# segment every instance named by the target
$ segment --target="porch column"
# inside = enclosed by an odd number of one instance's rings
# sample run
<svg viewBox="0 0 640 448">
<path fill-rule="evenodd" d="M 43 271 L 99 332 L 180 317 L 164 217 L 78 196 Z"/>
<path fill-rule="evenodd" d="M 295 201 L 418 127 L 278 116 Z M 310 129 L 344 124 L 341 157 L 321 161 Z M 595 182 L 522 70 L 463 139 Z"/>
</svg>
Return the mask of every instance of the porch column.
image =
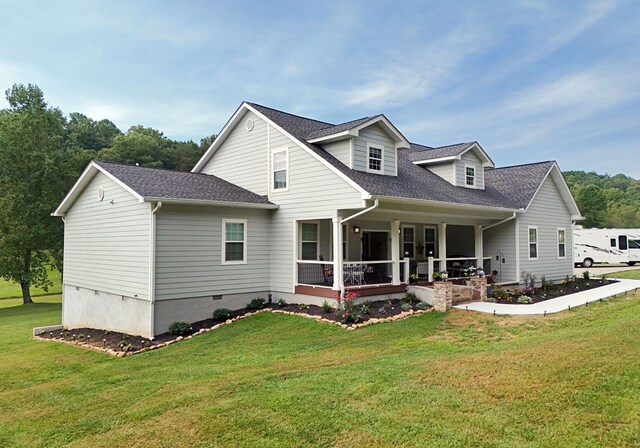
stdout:
<svg viewBox="0 0 640 448">
<path fill-rule="evenodd" d="M 333 285 L 332 290 L 341 291 L 343 284 L 343 270 L 342 247 L 342 231 L 340 222 L 342 217 L 337 216 L 332 218 L 333 245 L 332 249 L 333 257 Z"/>
<path fill-rule="evenodd" d="M 446 264 L 447 251 L 446 242 L 446 235 L 447 223 L 439 223 L 438 226 L 438 256 L 442 261 L 440 265 L 440 271 L 444 271 L 447 269 Z"/>
<path fill-rule="evenodd" d="M 482 225 L 475 225 L 475 256 L 477 259 L 477 268 L 483 268 L 483 236 Z"/>
<path fill-rule="evenodd" d="M 400 229 L 400 221 L 396 219 L 391 222 L 391 243 L 392 265 L 392 285 L 401 285 L 400 272 L 400 241 L 399 237 Z"/>
</svg>

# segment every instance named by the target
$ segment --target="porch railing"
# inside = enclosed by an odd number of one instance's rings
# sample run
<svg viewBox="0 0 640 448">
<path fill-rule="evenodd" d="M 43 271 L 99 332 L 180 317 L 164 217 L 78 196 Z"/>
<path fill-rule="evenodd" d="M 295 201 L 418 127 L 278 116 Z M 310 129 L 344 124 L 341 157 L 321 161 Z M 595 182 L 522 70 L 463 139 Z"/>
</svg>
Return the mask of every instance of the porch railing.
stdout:
<svg viewBox="0 0 640 448">
<path fill-rule="evenodd" d="M 433 276 L 434 272 L 447 272 L 449 278 L 462 278 L 467 276 L 465 272 L 469 267 L 478 268 L 480 265 L 486 273 L 488 268 L 489 267 L 485 266 L 487 261 L 491 260 L 491 257 L 483 257 L 482 260 L 474 257 L 462 257 L 438 259 L 431 257 L 427 257 L 428 269 L 428 280 L 433 282 Z"/>
<path fill-rule="evenodd" d="M 393 276 L 394 270 L 394 262 L 391 260 L 374 261 L 342 261 L 343 281 L 343 285 L 350 287 L 362 287 L 376 285 L 390 285 L 394 284 Z M 331 288 L 334 284 L 334 265 L 332 261 L 297 260 L 297 284 L 318 287 L 326 287 Z M 399 261 L 398 277 L 397 284 L 404 283 L 408 283 L 409 269 L 409 258 Z"/>
</svg>

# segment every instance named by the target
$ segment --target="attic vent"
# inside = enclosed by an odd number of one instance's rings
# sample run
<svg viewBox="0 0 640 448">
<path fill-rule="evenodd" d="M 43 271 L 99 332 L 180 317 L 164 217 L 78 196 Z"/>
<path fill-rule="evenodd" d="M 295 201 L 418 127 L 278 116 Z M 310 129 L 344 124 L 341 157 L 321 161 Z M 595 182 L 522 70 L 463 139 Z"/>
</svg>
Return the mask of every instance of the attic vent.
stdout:
<svg viewBox="0 0 640 448">
<path fill-rule="evenodd" d="M 98 201 L 102 201 L 104 198 L 104 189 L 101 185 L 97 190 L 97 195 Z"/>
<path fill-rule="evenodd" d="M 248 118 L 246 121 L 246 128 L 249 132 L 250 131 L 254 128 L 254 122 L 252 118 Z"/>
</svg>

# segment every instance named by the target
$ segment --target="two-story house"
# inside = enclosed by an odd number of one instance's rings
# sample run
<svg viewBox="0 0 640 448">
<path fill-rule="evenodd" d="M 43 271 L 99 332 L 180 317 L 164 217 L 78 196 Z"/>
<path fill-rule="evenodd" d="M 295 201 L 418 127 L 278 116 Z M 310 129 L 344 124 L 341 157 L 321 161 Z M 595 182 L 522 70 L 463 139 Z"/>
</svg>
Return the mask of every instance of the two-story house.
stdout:
<svg viewBox="0 0 640 448">
<path fill-rule="evenodd" d="M 100 161 L 91 162 L 54 214 L 65 219 L 63 325 L 70 328 L 88 326 L 151 336 L 164 332 L 173 321 L 194 321 L 210 317 L 214 308 L 243 308 L 252 297 L 281 298 L 291 302 L 320 303 L 350 288 L 371 297 L 404 293 L 410 271 L 432 279 L 434 272 L 447 272 L 450 277 L 462 276 L 469 266 L 481 267 L 501 283 L 518 282 L 523 270 L 555 280 L 572 274 L 571 223 L 580 213 L 555 161 L 498 168 L 477 141 L 436 148 L 410 143 L 383 114 L 334 125 L 245 102 L 238 108 L 190 174 Z"/>
</svg>

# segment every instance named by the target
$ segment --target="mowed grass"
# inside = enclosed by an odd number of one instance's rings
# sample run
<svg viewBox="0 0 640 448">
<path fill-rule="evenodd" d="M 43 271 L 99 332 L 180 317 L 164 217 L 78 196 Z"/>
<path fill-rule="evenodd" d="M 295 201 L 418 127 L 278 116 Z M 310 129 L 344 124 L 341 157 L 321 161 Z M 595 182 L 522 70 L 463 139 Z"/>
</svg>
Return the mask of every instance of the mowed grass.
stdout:
<svg viewBox="0 0 640 448">
<path fill-rule="evenodd" d="M 607 277 L 611 278 L 615 278 L 632 279 L 640 280 L 640 269 L 635 269 L 637 270 L 631 270 L 607 274 Z"/>
<path fill-rule="evenodd" d="M 53 282 L 53 286 L 46 291 L 40 288 L 31 287 L 31 293 L 32 297 L 44 295 L 61 294 L 62 290 L 61 279 L 61 273 L 56 270 L 48 269 L 48 277 Z M 0 299 L 5 298 L 15 298 L 22 297 L 22 293 L 20 285 L 16 283 L 10 282 L 0 278 Z"/>
<path fill-rule="evenodd" d="M 125 358 L 114 358 L 66 345 L 30 340 L 31 327 L 60 322 L 59 296 L 37 299 L 35 305 L 19 306 L 19 300 L 0 300 L 0 447 L 323 447 L 423 447 L 428 446 L 473 447 L 619 447 L 640 445 L 640 295 L 628 295 L 547 317 L 503 317 L 453 310 L 445 314 L 431 313 L 391 324 L 378 325 L 352 332 L 299 317 L 263 313 L 158 351 Z"/>
</svg>

